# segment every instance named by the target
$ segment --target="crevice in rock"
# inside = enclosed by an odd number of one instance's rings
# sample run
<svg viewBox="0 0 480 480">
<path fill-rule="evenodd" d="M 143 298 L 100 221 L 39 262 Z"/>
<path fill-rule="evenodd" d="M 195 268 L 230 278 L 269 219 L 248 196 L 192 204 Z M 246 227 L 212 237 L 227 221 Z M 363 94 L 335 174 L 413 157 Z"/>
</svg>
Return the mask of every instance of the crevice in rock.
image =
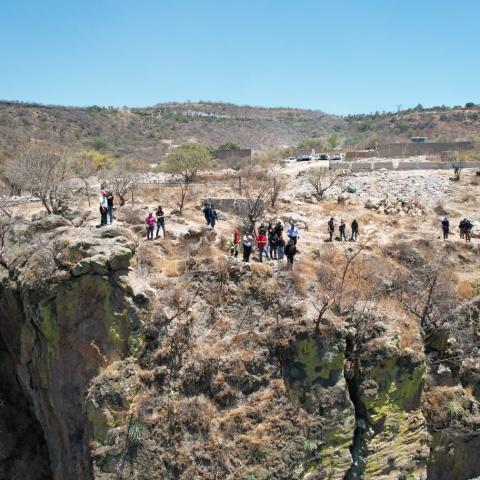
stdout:
<svg viewBox="0 0 480 480">
<path fill-rule="evenodd" d="M 352 464 L 345 476 L 345 480 L 356 480 L 363 479 L 365 470 L 368 445 L 372 431 L 368 423 L 366 410 L 360 398 L 359 385 L 359 374 L 358 361 L 356 357 L 356 342 L 355 335 L 347 335 L 346 339 L 345 360 L 345 366 L 344 373 L 350 399 L 354 407 L 356 424 L 352 444 L 350 448 L 352 459 Z"/>
<path fill-rule="evenodd" d="M 50 456 L 45 439 L 43 430 L 33 412 L 33 407 L 24 392 L 16 376 L 14 363 L 0 335 L 0 429 L 1 433 L 0 444 L 0 479 L 19 480 L 50 480 L 52 476 Z"/>
</svg>

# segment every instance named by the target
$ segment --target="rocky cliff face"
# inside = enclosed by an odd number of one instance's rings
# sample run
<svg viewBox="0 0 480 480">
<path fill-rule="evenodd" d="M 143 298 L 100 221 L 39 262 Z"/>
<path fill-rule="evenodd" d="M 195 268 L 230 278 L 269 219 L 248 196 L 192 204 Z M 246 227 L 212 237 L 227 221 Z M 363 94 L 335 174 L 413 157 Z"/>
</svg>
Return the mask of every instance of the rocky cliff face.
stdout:
<svg viewBox="0 0 480 480">
<path fill-rule="evenodd" d="M 427 344 L 420 324 L 398 308 L 359 302 L 346 309 L 328 312 L 315 329 L 314 289 L 294 274 L 265 265 L 241 265 L 237 261 L 212 254 L 216 237 L 202 228 L 194 235 L 139 247 L 130 230 L 118 227 L 95 229 L 76 227 L 64 219 L 50 217 L 16 227 L 12 268 L 2 272 L 0 291 L 0 378 L 2 386 L 0 417 L 0 479 L 172 479 L 290 479 L 467 480 L 480 474 L 478 424 L 479 368 L 474 346 L 459 359 L 459 345 L 445 327 Z M 153 265 L 166 265 L 176 249 L 191 253 L 181 276 L 152 277 Z M 454 312 L 477 339 L 479 299 L 466 302 Z"/>
<path fill-rule="evenodd" d="M 15 407 L 20 418 L 25 414 L 18 411 L 21 407 L 27 412 L 40 446 L 32 457 L 45 472 L 44 477 L 57 479 L 78 478 L 92 479 L 89 445 L 90 432 L 88 426 L 85 403 L 85 395 L 90 380 L 103 368 L 113 361 L 127 355 L 130 348 L 135 348 L 135 336 L 140 331 L 137 310 L 129 290 L 127 277 L 129 261 L 135 249 L 135 243 L 127 230 L 109 228 L 92 234 L 86 230 L 76 229 L 63 219 L 51 217 L 28 225 L 19 225 L 15 234 L 18 240 L 15 259 L 9 275 L 6 271 L 0 288 L 0 335 L 3 347 L 2 356 L 9 358 L 2 368 L 2 376 L 20 393 L 21 402 Z M 35 463 L 29 462 L 22 467 L 30 471 L 30 478 L 40 478 Z M 28 475 L 12 472 L 10 478 L 29 478 Z M 22 441 L 21 432 L 12 433 L 18 443 Z"/>
</svg>

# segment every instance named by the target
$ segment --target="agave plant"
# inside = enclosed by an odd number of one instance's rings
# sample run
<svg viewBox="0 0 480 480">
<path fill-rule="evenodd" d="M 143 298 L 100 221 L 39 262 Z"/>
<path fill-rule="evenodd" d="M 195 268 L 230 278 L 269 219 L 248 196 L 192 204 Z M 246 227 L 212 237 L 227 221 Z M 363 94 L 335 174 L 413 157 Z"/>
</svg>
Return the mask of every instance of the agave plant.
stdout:
<svg viewBox="0 0 480 480">
<path fill-rule="evenodd" d="M 137 449 L 143 446 L 148 429 L 146 425 L 141 421 L 139 419 L 131 418 L 128 426 L 127 435 L 127 440 L 128 446 L 132 447 Z"/>
</svg>

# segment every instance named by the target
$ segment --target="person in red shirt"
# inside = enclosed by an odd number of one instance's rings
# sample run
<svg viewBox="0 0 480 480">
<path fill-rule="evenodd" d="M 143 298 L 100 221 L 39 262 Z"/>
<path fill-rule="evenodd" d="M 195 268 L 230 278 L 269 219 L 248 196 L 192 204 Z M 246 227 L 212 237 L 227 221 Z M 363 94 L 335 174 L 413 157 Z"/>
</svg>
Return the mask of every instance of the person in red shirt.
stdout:
<svg viewBox="0 0 480 480">
<path fill-rule="evenodd" d="M 233 243 L 233 253 L 236 258 L 238 255 L 239 249 L 239 245 L 241 241 L 239 232 L 239 228 L 237 225 L 234 230 Z"/>
<path fill-rule="evenodd" d="M 267 242 L 267 237 L 263 230 L 256 235 L 256 245 L 259 252 L 259 261 L 263 263 L 263 254 L 266 254 L 265 255 L 268 260 L 268 253 L 266 248 Z"/>
</svg>

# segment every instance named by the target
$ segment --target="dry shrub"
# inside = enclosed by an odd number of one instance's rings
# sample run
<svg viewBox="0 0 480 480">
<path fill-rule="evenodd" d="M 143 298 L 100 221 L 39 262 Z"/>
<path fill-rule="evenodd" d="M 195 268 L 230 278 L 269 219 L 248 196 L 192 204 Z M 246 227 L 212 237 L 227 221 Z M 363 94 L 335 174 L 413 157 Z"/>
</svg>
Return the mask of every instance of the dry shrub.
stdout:
<svg viewBox="0 0 480 480">
<path fill-rule="evenodd" d="M 476 195 L 472 193 L 468 193 L 463 196 L 461 202 L 464 203 L 475 202 L 476 200 Z"/>
<path fill-rule="evenodd" d="M 143 383 L 150 385 L 153 383 L 155 376 L 155 370 L 153 369 L 149 370 L 139 369 L 137 372 L 138 376 Z"/>
<path fill-rule="evenodd" d="M 118 209 L 116 213 L 116 217 L 120 220 L 125 222 L 130 225 L 137 225 L 144 224 L 146 213 L 143 209 L 133 208 L 129 206 L 125 206 Z"/>
<path fill-rule="evenodd" d="M 151 243 L 141 243 L 137 249 L 137 255 L 136 255 L 139 266 L 146 266 L 155 269 L 160 270 L 163 264 L 163 259 L 158 255 L 158 251 L 155 246 Z"/>
<path fill-rule="evenodd" d="M 298 268 L 293 270 L 291 277 L 292 277 L 293 284 L 298 295 L 305 297 L 307 293 L 307 282 L 305 277 L 303 276 L 301 271 Z"/>
<path fill-rule="evenodd" d="M 471 282 L 465 280 L 458 282 L 455 292 L 458 297 L 462 299 L 468 299 L 473 297 L 474 295 L 474 290 Z"/>
<path fill-rule="evenodd" d="M 272 272 L 271 268 L 268 264 L 260 263 L 252 263 L 251 266 L 252 280 L 266 281 L 266 280 L 272 276 Z"/>
<path fill-rule="evenodd" d="M 176 414 L 179 421 L 189 432 L 198 434 L 209 432 L 211 422 L 216 410 L 214 404 L 203 395 L 185 399 L 176 404 Z"/>
<path fill-rule="evenodd" d="M 450 387 L 446 386 L 442 387 L 437 387 L 431 391 L 427 391 L 425 396 L 426 402 L 426 411 L 427 417 L 432 424 L 445 424 L 449 419 L 448 403 L 454 402 L 462 408 L 468 407 L 468 401 L 464 390 L 459 386 Z"/>
<path fill-rule="evenodd" d="M 168 277 L 177 277 L 182 274 L 186 271 L 186 260 L 171 259 L 167 259 L 162 262 L 162 272 Z"/>
<path fill-rule="evenodd" d="M 448 213 L 445 209 L 443 202 L 441 200 L 437 200 L 433 209 L 436 214 L 441 216 L 448 215 Z"/>
</svg>

